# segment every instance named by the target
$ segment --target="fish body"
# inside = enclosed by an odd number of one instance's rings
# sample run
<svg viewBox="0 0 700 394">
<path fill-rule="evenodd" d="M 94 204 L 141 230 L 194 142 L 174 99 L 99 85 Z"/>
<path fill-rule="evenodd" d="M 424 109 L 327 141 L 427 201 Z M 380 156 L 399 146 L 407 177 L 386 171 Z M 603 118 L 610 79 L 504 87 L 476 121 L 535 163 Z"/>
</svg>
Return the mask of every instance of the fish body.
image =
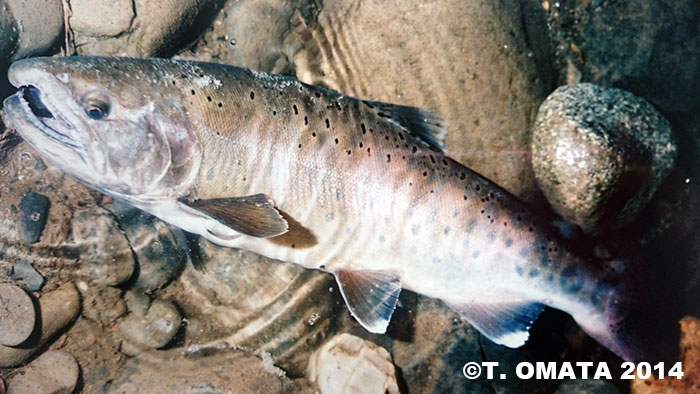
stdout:
<svg viewBox="0 0 700 394">
<path fill-rule="evenodd" d="M 402 287 L 446 302 L 493 342 L 517 348 L 528 339 L 528 330 L 545 305 L 570 313 L 586 332 L 626 360 L 641 357 L 618 330 L 626 304 L 625 291 L 602 271 L 569 251 L 552 228 L 540 220 L 516 198 L 493 183 L 448 157 L 443 150 L 444 124 L 434 113 L 409 107 L 360 100 L 287 77 L 222 65 L 154 59 L 100 58 L 36 58 L 14 63 L 9 72 L 10 81 L 21 90 L 4 103 L 9 118 L 19 133 L 52 163 L 90 186 L 128 202 L 172 224 L 224 246 L 246 249 L 269 257 L 333 273 L 352 314 L 367 330 L 384 333 Z"/>
</svg>

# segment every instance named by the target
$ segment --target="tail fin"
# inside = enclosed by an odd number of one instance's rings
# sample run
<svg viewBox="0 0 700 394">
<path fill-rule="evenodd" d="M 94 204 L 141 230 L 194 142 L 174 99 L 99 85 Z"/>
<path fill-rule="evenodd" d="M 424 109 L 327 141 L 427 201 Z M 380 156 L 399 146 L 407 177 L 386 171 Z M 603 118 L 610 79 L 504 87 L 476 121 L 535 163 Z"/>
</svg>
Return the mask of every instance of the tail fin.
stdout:
<svg viewBox="0 0 700 394">
<path fill-rule="evenodd" d="M 601 344 L 626 361 L 640 362 L 669 361 L 676 359 L 679 339 L 678 318 L 670 304 L 673 299 L 667 297 L 666 291 L 657 291 L 660 287 L 652 285 L 653 279 L 643 267 L 642 262 L 635 259 L 618 259 L 605 262 L 607 276 L 604 280 L 606 285 L 600 288 L 607 288 L 606 294 L 596 294 L 602 305 L 602 313 L 591 315 L 573 317 L 583 330 Z"/>
</svg>

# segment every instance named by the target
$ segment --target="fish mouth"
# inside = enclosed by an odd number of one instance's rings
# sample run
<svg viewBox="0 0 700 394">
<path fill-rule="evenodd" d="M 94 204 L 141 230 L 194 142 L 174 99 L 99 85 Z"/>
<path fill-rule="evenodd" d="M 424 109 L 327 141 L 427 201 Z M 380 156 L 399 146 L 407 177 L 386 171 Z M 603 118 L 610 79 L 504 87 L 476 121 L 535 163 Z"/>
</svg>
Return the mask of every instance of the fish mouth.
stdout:
<svg viewBox="0 0 700 394">
<path fill-rule="evenodd" d="M 52 111 L 42 98 L 41 90 L 32 85 L 23 85 L 19 87 L 19 91 L 15 96 L 24 110 L 25 118 L 35 127 L 51 138 L 63 144 L 76 148 L 82 147 L 76 141 L 64 132 L 59 130 L 74 130 L 74 126 L 58 114 L 56 110 Z"/>
</svg>

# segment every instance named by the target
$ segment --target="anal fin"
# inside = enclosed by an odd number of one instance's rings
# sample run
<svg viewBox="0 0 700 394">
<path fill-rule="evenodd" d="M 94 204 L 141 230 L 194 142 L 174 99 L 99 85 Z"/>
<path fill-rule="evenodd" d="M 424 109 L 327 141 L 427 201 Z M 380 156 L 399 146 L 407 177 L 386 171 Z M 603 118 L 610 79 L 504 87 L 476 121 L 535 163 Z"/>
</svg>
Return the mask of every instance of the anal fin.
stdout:
<svg viewBox="0 0 700 394">
<path fill-rule="evenodd" d="M 459 313 L 484 336 L 495 343 L 512 348 L 516 348 L 524 345 L 529 337 L 529 330 L 532 325 L 544 308 L 543 304 L 534 302 L 522 301 L 508 301 L 506 302 L 450 304 L 450 307 Z"/>
<path fill-rule="evenodd" d="M 401 287 L 399 278 L 394 274 L 382 271 L 361 270 L 357 271 L 345 270 L 338 270 L 334 273 L 343 297 L 351 313 L 365 329 L 371 332 L 380 334 L 385 333 L 393 312 L 396 307 Z"/>
<path fill-rule="evenodd" d="M 229 198 L 203 199 L 190 200 L 185 198 L 178 200 L 182 203 L 207 214 L 222 224 L 236 231 L 250 236 L 266 238 L 282 235 L 288 231 L 288 223 L 274 206 L 270 198 L 263 193 L 250 196 Z"/>
</svg>

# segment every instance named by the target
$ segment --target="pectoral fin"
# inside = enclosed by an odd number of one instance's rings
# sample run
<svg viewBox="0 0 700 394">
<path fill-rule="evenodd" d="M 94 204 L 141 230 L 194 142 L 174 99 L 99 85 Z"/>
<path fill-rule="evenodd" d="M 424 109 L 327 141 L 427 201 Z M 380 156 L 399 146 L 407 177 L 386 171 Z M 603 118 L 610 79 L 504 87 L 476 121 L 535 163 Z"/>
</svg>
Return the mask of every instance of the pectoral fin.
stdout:
<svg viewBox="0 0 700 394">
<path fill-rule="evenodd" d="M 181 199 L 179 201 L 210 216 L 231 229 L 250 236 L 265 238 L 281 235 L 288 231 L 288 223 L 274 206 L 270 198 L 264 193 L 250 196 L 231 198 L 207 199 L 199 199 L 195 200 Z"/>
<path fill-rule="evenodd" d="M 529 337 L 529 330 L 532 325 L 544 308 L 543 304 L 531 302 L 512 301 L 510 302 L 486 303 L 469 303 L 456 305 L 452 304 L 450 306 L 459 313 L 483 335 L 495 343 L 512 348 L 523 346 Z"/>
<path fill-rule="evenodd" d="M 335 275 L 343 297 L 351 313 L 364 328 L 371 332 L 380 334 L 385 332 L 397 303 L 401 287 L 399 278 L 394 274 L 381 271 L 373 271 L 363 270 L 359 271 L 337 270 Z"/>
</svg>

